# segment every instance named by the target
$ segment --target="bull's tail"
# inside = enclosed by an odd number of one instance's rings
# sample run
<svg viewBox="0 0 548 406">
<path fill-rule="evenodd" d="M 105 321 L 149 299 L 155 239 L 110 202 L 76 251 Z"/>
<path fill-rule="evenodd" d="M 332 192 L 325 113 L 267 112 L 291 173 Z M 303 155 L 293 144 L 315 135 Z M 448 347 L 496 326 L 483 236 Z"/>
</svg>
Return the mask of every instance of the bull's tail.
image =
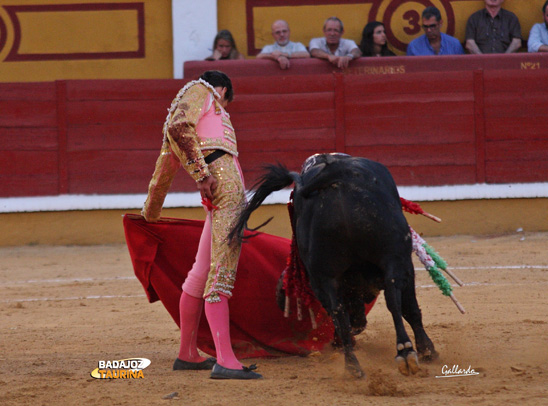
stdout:
<svg viewBox="0 0 548 406">
<path fill-rule="evenodd" d="M 300 183 L 300 175 L 295 172 L 291 172 L 281 164 L 265 166 L 266 172 L 260 177 L 258 181 L 253 187 L 255 191 L 251 198 L 235 223 L 229 237 L 230 242 L 234 237 L 242 238 L 244 229 L 247 225 L 247 222 L 253 211 L 255 211 L 272 192 L 280 190 L 294 183 Z M 270 219 L 258 227 L 253 230 L 255 230 L 267 224 L 272 219 Z"/>
</svg>

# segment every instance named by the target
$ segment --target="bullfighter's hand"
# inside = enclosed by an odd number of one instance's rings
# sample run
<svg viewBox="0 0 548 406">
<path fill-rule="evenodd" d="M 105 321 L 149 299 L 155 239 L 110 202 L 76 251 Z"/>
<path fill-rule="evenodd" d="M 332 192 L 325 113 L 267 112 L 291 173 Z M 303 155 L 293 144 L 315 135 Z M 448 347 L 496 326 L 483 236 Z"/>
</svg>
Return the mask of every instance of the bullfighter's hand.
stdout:
<svg viewBox="0 0 548 406">
<path fill-rule="evenodd" d="M 217 185 L 217 180 L 211 175 L 207 177 L 204 180 L 197 182 L 197 186 L 202 198 L 206 198 L 210 200 L 211 201 L 213 201 L 214 190 L 216 189 Z"/>
</svg>

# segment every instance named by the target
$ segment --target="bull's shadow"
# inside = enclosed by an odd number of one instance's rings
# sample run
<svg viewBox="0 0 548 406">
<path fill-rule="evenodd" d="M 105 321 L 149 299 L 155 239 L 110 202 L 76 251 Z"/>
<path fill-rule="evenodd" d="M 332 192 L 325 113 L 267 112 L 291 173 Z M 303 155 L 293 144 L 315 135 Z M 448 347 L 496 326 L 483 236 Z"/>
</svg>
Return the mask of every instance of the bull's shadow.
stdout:
<svg viewBox="0 0 548 406">
<path fill-rule="evenodd" d="M 312 290 L 333 320 L 336 332 L 344 348 L 346 368 L 356 377 L 364 377 L 363 372 L 353 350 L 352 335 L 365 327 L 364 303 L 380 290 L 384 290 L 387 307 L 392 315 L 396 331 L 396 359 L 399 371 L 405 375 L 414 374 L 420 370 L 417 354 L 405 329 L 402 317 L 410 324 L 414 332 L 417 352 L 422 358 L 428 360 L 437 356 L 433 343 L 424 330 L 421 313 L 416 299 L 414 269 L 411 257 L 412 243 L 409 226 L 403 214 L 397 187 L 387 168 L 381 164 L 367 159 L 343 154 L 316 154 L 306 160 L 301 173 L 291 172 L 281 165 L 267 167 L 267 171 L 255 187 L 255 192 L 234 227 L 232 236 L 240 236 L 252 212 L 257 209 L 268 195 L 294 183 L 293 198 L 294 204 L 293 227 L 300 257 L 306 269 Z"/>
</svg>

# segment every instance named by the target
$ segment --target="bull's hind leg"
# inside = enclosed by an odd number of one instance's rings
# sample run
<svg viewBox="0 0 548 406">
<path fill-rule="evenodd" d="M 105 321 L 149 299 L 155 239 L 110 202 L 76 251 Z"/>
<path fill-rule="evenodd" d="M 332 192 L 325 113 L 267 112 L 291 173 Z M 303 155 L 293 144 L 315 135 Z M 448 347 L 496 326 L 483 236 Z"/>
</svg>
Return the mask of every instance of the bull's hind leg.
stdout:
<svg viewBox="0 0 548 406">
<path fill-rule="evenodd" d="M 414 332 L 417 350 L 422 361 L 430 361 L 436 359 L 439 355 L 436 351 L 434 345 L 426 333 L 423 326 L 422 319 L 422 315 L 416 297 L 414 284 L 412 284 L 403 292 L 402 301 L 402 313 L 404 318 L 411 326 Z"/>
<path fill-rule="evenodd" d="M 385 297 L 388 308 L 392 315 L 396 331 L 397 345 L 397 352 L 396 361 L 398 366 L 398 370 L 404 375 L 415 374 L 420 370 L 417 354 L 414 350 L 412 343 L 405 329 L 402 316 L 402 287 L 399 286 L 402 282 L 393 277 L 393 273 L 387 272 L 388 276 L 385 281 Z"/>
<path fill-rule="evenodd" d="M 335 328 L 336 333 L 339 337 L 342 343 L 345 357 L 345 367 L 352 375 L 358 378 L 365 377 L 358 360 L 354 353 L 350 321 L 348 314 L 344 306 L 342 298 L 337 289 L 337 285 L 336 281 L 327 277 L 320 277 L 316 276 L 316 280 L 311 280 L 311 285 L 316 295 L 325 309 L 332 318 Z"/>
</svg>

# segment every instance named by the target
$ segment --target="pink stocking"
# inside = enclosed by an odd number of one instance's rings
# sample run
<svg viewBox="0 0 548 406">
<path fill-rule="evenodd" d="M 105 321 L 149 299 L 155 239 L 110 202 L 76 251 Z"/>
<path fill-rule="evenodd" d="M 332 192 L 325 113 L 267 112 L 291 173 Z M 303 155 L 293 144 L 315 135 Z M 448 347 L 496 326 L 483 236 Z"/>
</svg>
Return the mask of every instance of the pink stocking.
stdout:
<svg viewBox="0 0 548 406">
<path fill-rule="evenodd" d="M 198 328 L 202 312 L 204 300 L 201 298 L 197 298 L 190 295 L 183 291 L 180 300 L 179 308 L 180 312 L 181 341 L 179 354 L 178 358 L 183 361 L 196 362 L 201 362 L 207 359 L 199 355 L 197 347 L 197 340 Z"/>
<path fill-rule="evenodd" d="M 232 348 L 230 336 L 228 298 L 220 294 L 221 302 L 210 303 L 206 301 L 205 306 L 205 312 L 214 341 L 217 355 L 217 363 L 225 368 L 234 369 L 242 369 L 242 365 L 237 359 Z"/>
</svg>

